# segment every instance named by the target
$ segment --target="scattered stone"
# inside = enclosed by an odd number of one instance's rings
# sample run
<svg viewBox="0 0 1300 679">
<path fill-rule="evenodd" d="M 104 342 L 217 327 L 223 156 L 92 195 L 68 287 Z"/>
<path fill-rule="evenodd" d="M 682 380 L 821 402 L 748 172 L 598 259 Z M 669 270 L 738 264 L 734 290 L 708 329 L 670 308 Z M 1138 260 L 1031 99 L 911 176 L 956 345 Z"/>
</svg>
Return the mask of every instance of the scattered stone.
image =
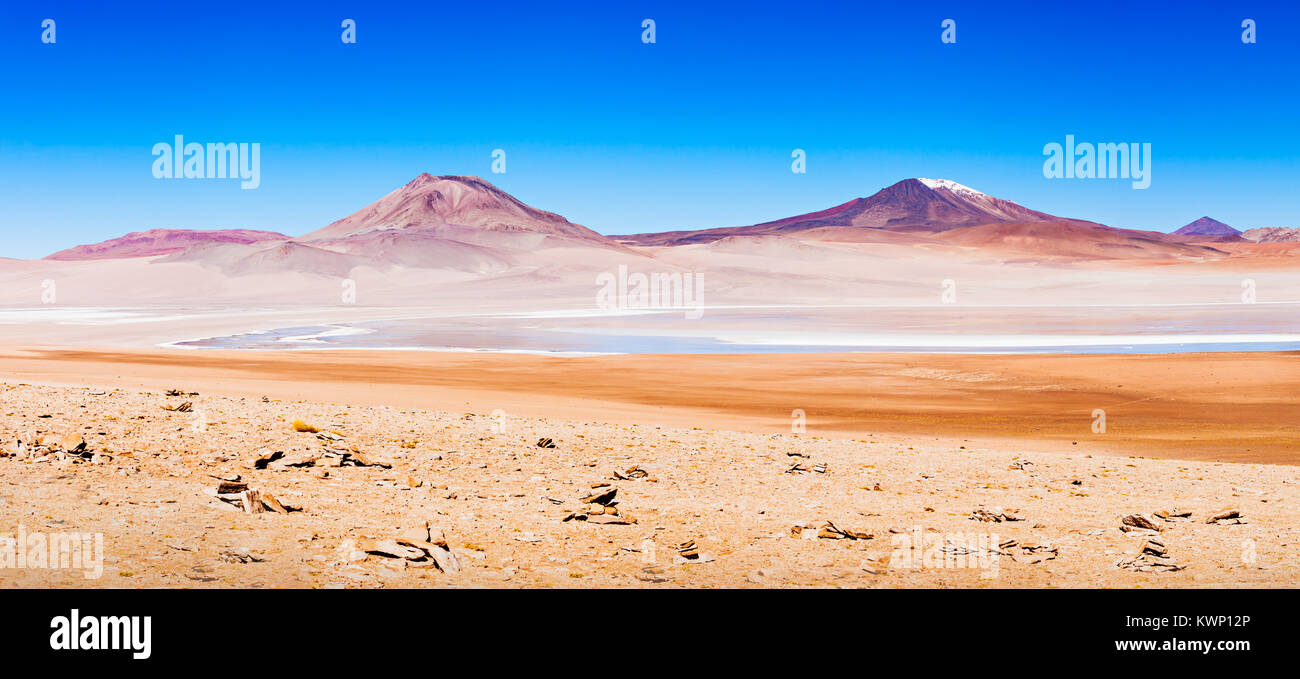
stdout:
<svg viewBox="0 0 1300 679">
<path fill-rule="evenodd" d="M 1011 522 L 1024 520 L 1018 514 L 1018 510 L 1004 510 L 998 507 L 990 509 L 979 508 L 972 512 L 970 519 L 986 522 L 1001 522 L 1006 521 Z"/>
<path fill-rule="evenodd" d="M 677 549 L 677 554 L 674 560 L 680 563 L 705 563 L 713 561 L 714 557 L 710 554 L 699 551 L 698 546 L 695 540 L 689 540 L 680 544 Z"/>
<path fill-rule="evenodd" d="M 614 471 L 613 476 L 619 480 L 631 480 L 645 478 L 648 476 L 648 472 L 642 468 L 638 467 L 633 467 L 623 472 Z"/>
<path fill-rule="evenodd" d="M 223 561 L 230 563 L 238 563 L 242 564 L 249 563 L 258 563 L 267 561 L 264 557 L 255 554 L 245 549 L 229 549 L 219 552 L 219 558 Z"/>
<path fill-rule="evenodd" d="M 265 508 L 263 504 L 260 491 L 255 489 L 248 489 L 241 492 L 240 497 L 244 511 L 250 514 L 258 514 L 264 512 Z"/>
<path fill-rule="evenodd" d="M 1115 566 L 1141 572 L 1173 572 L 1185 569 L 1188 566 L 1174 563 L 1169 556 L 1167 548 L 1161 541 L 1152 538 L 1144 541 L 1139 547 L 1135 554 L 1130 557 L 1117 562 Z"/>
<path fill-rule="evenodd" d="M 825 539 L 842 539 L 861 540 L 872 539 L 874 536 L 870 533 L 856 531 L 839 528 L 832 521 L 827 521 L 821 528 L 818 537 Z"/>
<path fill-rule="evenodd" d="M 424 550 L 413 545 L 401 544 L 397 540 L 389 539 L 367 543 L 363 549 L 368 553 L 393 558 L 415 560 L 423 559 L 426 555 Z"/>
<path fill-rule="evenodd" d="M 269 493 L 261 493 L 261 501 L 264 507 L 271 511 L 282 514 L 288 514 L 296 509 L 285 505 L 278 501 L 274 496 Z"/>
<path fill-rule="evenodd" d="M 279 459 L 284 456 L 283 451 L 260 450 L 256 453 L 254 458 L 249 463 L 250 467 L 256 469 L 264 469 L 272 462 Z"/>
<path fill-rule="evenodd" d="M 615 503 L 615 499 L 618 489 L 614 487 L 600 488 L 597 491 L 582 498 L 581 502 L 585 504 L 610 505 Z"/>
<path fill-rule="evenodd" d="M 87 445 L 85 440 L 80 434 L 74 433 L 67 433 L 59 438 L 54 444 L 54 449 L 63 451 L 69 453 L 81 453 L 86 451 Z"/>
<path fill-rule="evenodd" d="M 1059 554 L 1059 548 L 1048 545 L 1039 544 L 1031 542 L 1019 542 L 1012 540 L 1012 548 L 1008 550 L 1015 562 L 1033 564 L 1055 559 Z"/>
<path fill-rule="evenodd" d="M 284 514 L 301 511 L 301 508 L 289 506 L 280 502 L 272 495 L 256 489 L 247 488 L 247 484 L 239 483 L 224 482 L 214 489 L 207 489 L 208 493 L 217 499 L 241 509 L 250 514 L 258 514 L 268 511 Z M 227 489 L 242 488 L 244 489 L 228 493 L 220 491 Z"/>
<path fill-rule="evenodd" d="M 1226 509 L 1206 519 L 1206 524 L 1244 524 L 1246 521 L 1238 509 Z"/>
<path fill-rule="evenodd" d="M 376 457 L 362 451 L 355 445 L 350 447 L 344 458 L 344 462 L 350 462 L 355 466 L 364 467 L 375 466 L 387 469 L 391 468 L 392 464 L 390 461 Z"/>
<path fill-rule="evenodd" d="M 295 451 L 287 454 L 269 464 L 268 467 L 278 469 L 312 467 L 320 459 L 321 455 L 300 451 Z"/>
<path fill-rule="evenodd" d="M 1120 529 L 1128 533 L 1132 529 L 1143 529 L 1158 532 L 1163 529 L 1148 518 L 1138 514 L 1132 514 L 1122 518 L 1123 527 Z"/>
<path fill-rule="evenodd" d="M 248 484 L 244 482 L 234 481 L 223 481 L 217 485 L 216 494 L 234 494 L 241 493 L 248 490 Z"/>
<path fill-rule="evenodd" d="M 1162 510 L 1154 513 L 1154 516 L 1168 522 L 1173 522 L 1179 519 L 1189 519 L 1193 516 L 1191 511 L 1182 511 L 1176 510 L 1166 511 Z"/>
<path fill-rule="evenodd" d="M 435 525 L 426 521 L 422 525 L 404 530 L 398 538 L 373 544 L 362 548 L 368 553 L 405 559 L 411 566 L 435 566 L 440 570 L 449 574 L 458 573 L 461 569 L 459 561 L 452 551 L 442 530 Z"/>
</svg>

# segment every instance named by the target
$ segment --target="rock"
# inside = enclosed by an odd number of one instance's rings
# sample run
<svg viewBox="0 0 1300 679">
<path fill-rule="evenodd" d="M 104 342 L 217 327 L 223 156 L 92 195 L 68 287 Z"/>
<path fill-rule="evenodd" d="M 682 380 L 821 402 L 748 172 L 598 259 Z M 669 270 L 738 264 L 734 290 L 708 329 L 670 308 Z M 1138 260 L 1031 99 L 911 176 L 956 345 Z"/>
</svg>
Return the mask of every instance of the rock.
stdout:
<svg viewBox="0 0 1300 679">
<path fill-rule="evenodd" d="M 263 504 L 260 491 L 253 489 L 242 491 L 240 497 L 244 511 L 250 514 L 259 514 L 264 512 L 265 508 Z"/>
<path fill-rule="evenodd" d="M 1054 559 L 1059 555 L 1059 549 L 1048 545 L 1043 545 L 1031 542 L 1023 542 L 1017 543 L 1012 539 L 1013 546 L 1009 549 L 1004 549 L 1004 553 L 1010 552 L 1012 557 L 1016 562 L 1034 564 Z"/>
<path fill-rule="evenodd" d="M 711 555 L 700 551 L 695 540 L 689 540 L 680 544 L 677 549 L 677 553 L 675 560 L 679 563 L 705 563 L 713 561 L 714 557 Z"/>
<path fill-rule="evenodd" d="M 1246 522 L 1238 509 L 1230 508 L 1217 513 L 1206 520 L 1206 524 L 1226 523 L 1227 524 L 1243 524 Z"/>
<path fill-rule="evenodd" d="M 613 475 L 616 479 L 623 480 L 631 480 L 644 478 L 648 476 L 648 472 L 640 467 L 633 467 L 623 472 L 614 471 Z"/>
<path fill-rule="evenodd" d="M 827 521 L 821 528 L 818 534 L 818 538 L 829 539 L 845 539 L 858 540 L 873 539 L 872 533 L 861 532 L 839 528 L 833 522 Z"/>
<path fill-rule="evenodd" d="M 261 493 L 261 502 L 266 509 L 281 514 L 288 514 L 295 509 L 282 504 L 272 495 L 268 493 Z"/>
<path fill-rule="evenodd" d="M 290 452 L 290 453 L 279 459 L 272 462 L 269 466 L 276 469 L 299 468 L 310 467 L 314 466 L 321 456 L 314 454 L 300 451 Z"/>
<path fill-rule="evenodd" d="M 248 484 L 243 482 L 233 481 L 221 481 L 216 488 L 216 494 L 235 494 L 242 493 L 248 489 Z"/>
<path fill-rule="evenodd" d="M 401 531 L 399 538 L 395 541 L 400 545 L 417 549 L 421 551 L 420 557 L 412 560 L 421 561 L 426 555 L 442 571 L 449 574 L 458 573 L 461 569 L 459 561 L 455 554 L 451 551 L 450 546 L 441 528 L 427 521 L 422 524 L 410 527 Z"/>
<path fill-rule="evenodd" d="M 355 446 L 352 446 L 347 454 L 347 461 L 351 462 L 356 466 L 366 467 L 371 466 L 375 466 L 387 469 L 393 467 L 391 462 L 365 453 Z"/>
<path fill-rule="evenodd" d="M 616 487 L 609 487 L 596 490 L 597 491 L 582 498 L 581 502 L 585 504 L 608 505 L 612 504 L 618 491 Z"/>
<path fill-rule="evenodd" d="M 1126 526 L 1159 532 L 1163 529 L 1148 518 L 1138 514 L 1132 514 L 1122 518 L 1122 524 Z"/>
<path fill-rule="evenodd" d="M 249 563 L 266 562 L 265 558 L 255 554 L 245 549 L 227 549 L 219 553 L 219 558 L 223 561 L 230 563 Z"/>
<path fill-rule="evenodd" d="M 543 448 L 552 449 L 556 447 L 556 446 L 551 438 L 542 438 L 537 441 L 536 447 Z"/>
<path fill-rule="evenodd" d="M 396 540 L 389 539 L 369 543 L 362 547 L 367 553 L 394 558 L 415 560 L 424 558 L 426 555 L 424 550 L 413 545 L 400 543 Z"/>
<path fill-rule="evenodd" d="M 970 519 L 986 522 L 1021 521 L 1024 519 L 1018 515 L 1016 510 L 1004 510 L 997 507 L 990 509 L 979 508 L 972 512 Z"/>
<path fill-rule="evenodd" d="M 85 451 L 87 446 L 86 442 L 80 434 L 70 432 L 62 436 L 54 443 L 55 449 L 64 451 L 68 453 L 81 453 Z"/>
<path fill-rule="evenodd" d="M 249 463 L 250 467 L 256 469 L 264 469 L 272 462 L 279 459 L 284 455 L 283 451 L 258 450 L 254 457 Z"/>
<path fill-rule="evenodd" d="M 1175 564 L 1170 558 L 1166 547 L 1163 542 L 1152 538 L 1143 542 L 1133 556 L 1115 563 L 1117 567 L 1143 572 L 1173 572 L 1185 569 L 1186 565 Z"/>
</svg>

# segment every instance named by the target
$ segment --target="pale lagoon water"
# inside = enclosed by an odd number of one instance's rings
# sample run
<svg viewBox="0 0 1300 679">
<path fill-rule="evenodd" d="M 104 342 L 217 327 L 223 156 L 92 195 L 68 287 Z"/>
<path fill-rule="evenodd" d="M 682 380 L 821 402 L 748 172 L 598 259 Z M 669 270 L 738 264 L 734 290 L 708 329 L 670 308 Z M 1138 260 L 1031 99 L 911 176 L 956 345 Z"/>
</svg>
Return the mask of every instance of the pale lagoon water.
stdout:
<svg viewBox="0 0 1300 679">
<path fill-rule="evenodd" d="M 974 308 L 913 307 L 850 309 L 835 307 L 801 308 L 732 308 L 708 310 L 703 319 L 691 320 L 678 311 L 629 314 L 605 314 L 581 312 L 534 312 L 493 315 L 444 316 L 287 327 L 227 336 L 182 340 L 164 346 L 187 349 L 330 350 L 394 350 L 510 352 L 558 355 L 877 352 L 1086 354 L 1275 351 L 1300 351 L 1300 325 L 1294 310 L 1183 306 L 1176 307 Z"/>
</svg>

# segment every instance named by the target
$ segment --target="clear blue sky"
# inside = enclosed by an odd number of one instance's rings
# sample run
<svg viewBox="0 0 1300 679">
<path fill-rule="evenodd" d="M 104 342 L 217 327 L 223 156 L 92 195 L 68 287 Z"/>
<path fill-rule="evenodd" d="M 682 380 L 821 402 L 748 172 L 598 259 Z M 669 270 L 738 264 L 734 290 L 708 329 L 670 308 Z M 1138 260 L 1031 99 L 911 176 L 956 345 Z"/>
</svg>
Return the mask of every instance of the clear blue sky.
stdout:
<svg viewBox="0 0 1300 679">
<path fill-rule="evenodd" d="M 150 228 L 262 228 L 299 235 L 347 215 L 421 173 L 482 175 L 526 202 L 606 233 L 743 225 L 825 208 L 913 176 L 948 178 L 1035 209 L 1126 227 L 1170 230 L 1205 214 L 1238 226 L 1299 226 L 1300 11 L 1295 2 L 1179 3 L 1175 8 L 1133 3 L 1022 3 L 880 2 L 714 3 L 672 2 L 311 2 L 280 10 L 265 2 L 82 2 L 9 0 L 0 7 L 0 256 L 37 257 L 68 246 Z M 1154 155 L 1152 188 L 1135 192 L 1126 181 L 1044 180 L 1042 147 L 1070 133 L 1082 140 L 1151 142 Z M 151 177 L 151 147 L 178 134 L 199 142 L 260 142 L 262 184 L 250 192 L 229 181 L 165 181 Z M 808 151 L 807 175 L 789 172 L 794 147 Z M 358 21 L 358 44 L 340 42 L 342 19 Z M 1242 44 L 1242 19 L 1258 21 L 1258 45 Z M 507 174 L 491 175 L 491 150 L 507 150 Z M 942 45 L 940 22 L 957 20 L 957 45 Z M 41 20 L 57 20 L 57 44 L 41 44 Z M 641 44 L 641 20 L 657 20 L 657 44 Z"/>
</svg>

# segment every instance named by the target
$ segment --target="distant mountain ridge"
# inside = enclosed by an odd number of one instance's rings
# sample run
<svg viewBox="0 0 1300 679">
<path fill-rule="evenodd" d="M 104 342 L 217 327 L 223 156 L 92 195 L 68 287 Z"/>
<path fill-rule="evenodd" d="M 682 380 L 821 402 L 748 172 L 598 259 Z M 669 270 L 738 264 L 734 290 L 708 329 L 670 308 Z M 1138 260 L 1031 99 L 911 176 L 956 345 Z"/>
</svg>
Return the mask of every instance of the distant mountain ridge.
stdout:
<svg viewBox="0 0 1300 679">
<path fill-rule="evenodd" d="M 865 198 L 857 198 L 827 209 L 749 226 L 616 236 L 620 241 L 644 245 L 669 245 L 704 242 L 732 236 L 784 234 L 827 227 L 845 227 L 934 232 L 975 225 L 1001 222 L 1070 221 L 1026 208 L 1013 202 L 993 197 L 953 181 L 944 179 L 911 178 L 900 181 Z"/>
<path fill-rule="evenodd" d="M 422 174 L 371 204 L 327 226 L 295 239 L 276 232 L 239 229 L 208 231 L 157 229 L 57 252 L 46 259 L 79 260 L 156 257 L 159 264 L 190 262 L 238 276 L 282 270 L 341 277 L 356 267 L 434 269 L 476 275 L 491 275 L 548 261 L 534 254 L 550 248 L 598 248 L 636 257 L 653 257 L 651 252 L 626 246 L 677 246 L 729 241 L 728 252 L 775 252 L 788 246 L 745 246 L 742 241 L 756 238 L 851 243 L 875 243 L 993 253 L 1014 258 L 1037 256 L 1060 259 L 1131 259 L 1220 257 L 1228 254 L 1213 245 L 1241 241 L 1238 230 L 1206 216 L 1170 234 L 1116 228 L 1036 211 L 947 179 L 914 178 L 901 180 L 865 198 L 857 198 L 827 209 L 748 226 L 607 237 L 552 212 L 535 209 L 479 177 Z M 582 254 L 578 257 L 595 265 L 607 260 L 598 255 Z"/>
<path fill-rule="evenodd" d="M 1300 228 L 1288 227 L 1265 227 L 1249 229 L 1242 233 L 1242 239 L 1260 243 L 1295 242 L 1300 241 Z"/>
<path fill-rule="evenodd" d="M 290 236 L 276 232 L 242 229 L 208 230 L 166 229 L 154 229 L 145 231 L 129 233 L 123 236 L 93 244 L 81 245 L 54 253 L 46 257 L 47 260 L 74 261 L 135 258 L 174 254 L 198 245 L 217 243 L 251 244 L 291 240 Z"/>
</svg>

